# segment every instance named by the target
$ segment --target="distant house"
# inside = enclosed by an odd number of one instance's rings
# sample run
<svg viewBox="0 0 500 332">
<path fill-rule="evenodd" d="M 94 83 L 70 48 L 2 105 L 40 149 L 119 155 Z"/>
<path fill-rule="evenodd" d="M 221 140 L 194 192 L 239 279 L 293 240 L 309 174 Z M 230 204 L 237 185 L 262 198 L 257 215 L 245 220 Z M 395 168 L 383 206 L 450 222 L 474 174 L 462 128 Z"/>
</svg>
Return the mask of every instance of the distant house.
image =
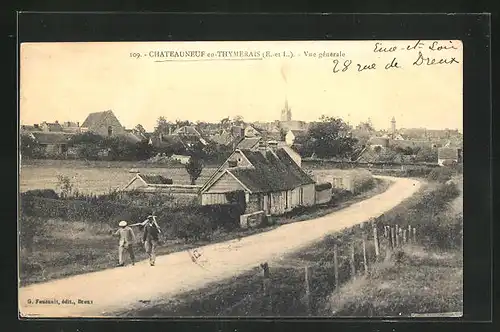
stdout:
<svg viewBox="0 0 500 332">
<path fill-rule="evenodd" d="M 185 136 L 202 137 L 202 136 L 198 130 L 193 126 L 183 126 L 174 130 L 173 135 Z"/>
<path fill-rule="evenodd" d="M 292 130 L 288 130 L 285 136 L 285 142 L 290 146 L 292 146 L 294 144 L 297 137 L 305 134 L 305 131 L 303 130 L 298 130 L 290 129 Z"/>
<path fill-rule="evenodd" d="M 258 147 L 261 140 L 261 137 L 246 137 L 240 141 L 236 147 L 236 149 L 245 150 L 250 150 Z"/>
<path fill-rule="evenodd" d="M 63 132 L 72 133 L 79 133 L 80 131 L 80 127 L 79 122 L 73 122 L 67 121 L 62 124 L 62 130 Z"/>
<path fill-rule="evenodd" d="M 83 130 L 81 131 L 89 131 L 94 133 L 105 137 L 112 136 L 117 136 L 126 134 L 125 128 L 121 124 L 118 119 L 111 110 L 107 110 L 109 111 L 90 113 L 81 126 Z"/>
<path fill-rule="evenodd" d="M 257 137 L 261 136 L 261 132 L 254 127 L 250 125 L 247 125 L 244 129 L 244 136 L 247 137 Z"/>
<path fill-rule="evenodd" d="M 137 130 L 135 129 L 125 129 L 125 135 L 124 135 L 127 140 L 132 143 L 138 143 L 144 141 L 149 139 L 143 134 Z"/>
<path fill-rule="evenodd" d="M 21 125 L 21 132 L 26 132 L 41 131 L 38 124 L 34 125 Z"/>
<path fill-rule="evenodd" d="M 44 121 L 44 122 L 41 123 L 39 127 L 43 132 L 63 132 L 63 129 L 61 125 L 56 121 L 53 123 L 48 123 Z"/>
<path fill-rule="evenodd" d="M 174 136 L 182 137 L 181 138 L 183 142 L 186 146 L 191 146 L 198 143 L 198 142 L 204 144 L 202 145 L 207 145 L 208 143 L 194 126 L 183 126 L 178 128 L 171 134 Z"/>
<path fill-rule="evenodd" d="M 369 144 L 372 148 L 372 149 L 376 147 L 376 146 L 380 146 L 382 148 L 387 148 L 389 145 L 389 138 L 385 137 L 380 137 L 374 136 L 376 137 L 371 137 L 368 141 L 368 146 Z"/>
<path fill-rule="evenodd" d="M 458 163 L 462 161 L 461 155 L 462 151 L 460 148 L 452 147 L 443 147 L 438 149 L 438 165 L 443 166 L 448 165 L 454 163 Z"/>
<path fill-rule="evenodd" d="M 184 165 L 188 163 L 190 159 L 190 156 L 182 155 L 173 154 L 171 157 L 171 159 L 178 161 L 182 164 Z"/>
<path fill-rule="evenodd" d="M 298 120 L 291 120 L 287 121 L 280 121 L 279 123 L 280 127 L 286 130 L 286 131 L 291 130 L 306 130 L 308 129 L 308 125 L 306 122 Z"/>
<path fill-rule="evenodd" d="M 31 137 L 35 139 L 38 143 L 44 150 L 45 154 L 50 155 L 58 155 L 65 154 L 68 150 L 68 145 L 69 141 L 73 135 L 71 134 L 60 132 L 31 132 Z"/>
<path fill-rule="evenodd" d="M 280 215 L 299 206 L 311 206 L 315 204 L 315 182 L 290 156 L 283 148 L 265 148 L 257 151 L 236 149 L 231 155 L 212 175 L 200 190 L 202 205 L 213 205 L 230 203 L 231 193 L 241 191 L 245 193 L 246 209 L 245 213 L 251 213 L 261 211 L 271 215 Z"/>
<path fill-rule="evenodd" d="M 229 132 L 225 131 L 220 132 L 222 133 L 218 133 L 212 136 L 210 139 L 213 142 L 220 145 L 227 146 L 231 145 L 234 139 L 233 135 Z"/>
</svg>

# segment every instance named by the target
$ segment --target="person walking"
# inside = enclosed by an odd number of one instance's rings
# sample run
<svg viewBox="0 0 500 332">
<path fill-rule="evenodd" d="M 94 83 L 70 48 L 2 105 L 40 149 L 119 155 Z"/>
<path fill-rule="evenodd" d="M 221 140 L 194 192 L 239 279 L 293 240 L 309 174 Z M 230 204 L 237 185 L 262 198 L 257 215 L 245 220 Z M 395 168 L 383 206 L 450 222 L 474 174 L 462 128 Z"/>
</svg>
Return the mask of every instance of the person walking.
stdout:
<svg viewBox="0 0 500 332">
<path fill-rule="evenodd" d="M 123 254 L 126 250 L 129 254 L 133 265 L 135 265 L 135 256 L 133 248 L 133 245 L 135 241 L 135 235 L 131 227 L 128 226 L 126 221 L 120 221 L 119 226 L 120 228 L 113 234 L 119 237 L 118 260 L 119 258 L 118 266 L 124 266 Z"/>
<path fill-rule="evenodd" d="M 150 265 L 153 266 L 155 265 L 156 254 L 155 252 L 159 239 L 160 230 L 152 215 L 148 217 L 144 226 L 143 238 L 142 239 L 147 255 L 148 253 Z"/>
</svg>

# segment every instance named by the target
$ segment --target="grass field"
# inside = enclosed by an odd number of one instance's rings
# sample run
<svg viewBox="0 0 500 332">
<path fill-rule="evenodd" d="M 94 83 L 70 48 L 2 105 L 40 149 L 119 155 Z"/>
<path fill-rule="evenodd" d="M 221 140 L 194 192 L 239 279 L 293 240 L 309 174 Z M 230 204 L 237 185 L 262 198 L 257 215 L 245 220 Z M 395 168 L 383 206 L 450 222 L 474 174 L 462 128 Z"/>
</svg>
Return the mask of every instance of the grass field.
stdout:
<svg viewBox="0 0 500 332">
<path fill-rule="evenodd" d="M 128 172 L 132 165 L 126 164 L 116 164 L 108 168 L 106 164 L 92 165 L 85 167 L 83 163 L 67 163 L 69 164 L 49 165 L 22 165 L 20 172 L 20 192 L 35 189 L 57 189 L 58 175 L 69 177 L 76 190 L 82 193 L 90 193 L 99 194 L 108 192 L 113 189 L 118 189 L 124 187 L 136 174 Z M 138 167 L 138 170 L 143 173 L 150 173 L 159 174 L 172 179 L 175 184 L 190 184 L 189 176 L 184 168 L 155 168 L 151 167 L 143 168 Z M 197 181 L 197 185 L 205 182 L 215 169 L 213 168 L 204 168 L 200 176 Z"/>
<path fill-rule="evenodd" d="M 407 317 L 413 314 L 431 314 L 463 311 L 463 254 L 461 250 L 453 250 L 442 252 L 419 246 L 409 246 L 403 249 L 403 257 L 400 263 L 396 264 L 393 259 L 373 266 L 369 277 L 356 280 L 345 285 L 338 293 L 332 295 L 324 310 L 324 315 L 369 317 L 374 316 L 380 316 Z"/>
<path fill-rule="evenodd" d="M 136 174 L 128 172 L 132 168 L 138 169 L 142 173 L 148 173 L 159 174 L 172 179 L 175 184 L 190 184 L 190 180 L 186 170 L 182 167 L 162 167 L 130 162 L 106 162 L 100 161 L 88 162 L 77 160 L 31 160 L 21 165 L 19 181 L 21 192 L 34 189 L 52 189 L 57 190 L 58 179 L 58 175 L 69 177 L 75 188 L 81 193 L 90 194 L 88 193 L 99 194 L 106 193 L 112 190 L 123 188 Z M 345 176 L 356 173 L 369 174 L 369 171 L 362 170 L 314 169 L 311 173 L 320 181 L 331 181 L 332 176 Z M 217 168 L 212 166 L 204 168 L 196 183 L 202 185 Z"/>
</svg>

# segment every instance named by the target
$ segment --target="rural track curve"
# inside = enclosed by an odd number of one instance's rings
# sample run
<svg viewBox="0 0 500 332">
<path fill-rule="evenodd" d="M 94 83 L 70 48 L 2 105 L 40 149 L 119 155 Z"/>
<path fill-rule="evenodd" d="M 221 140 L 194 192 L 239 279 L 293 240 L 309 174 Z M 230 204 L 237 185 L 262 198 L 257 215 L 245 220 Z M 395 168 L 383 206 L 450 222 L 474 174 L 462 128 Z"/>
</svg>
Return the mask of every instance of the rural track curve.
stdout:
<svg viewBox="0 0 500 332">
<path fill-rule="evenodd" d="M 249 270 L 265 261 L 271 262 L 285 255 L 299 250 L 321 240 L 324 236 L 358 224 L 381 215 L 415 193 L 421 187 L 421 182 L 412 179 L 377 176 L 381 178 L 393 181 L 389 188 L 383 193 L 353 204 L 343 209 L 315 219 L 284 225 L 273 230 L 230 241 L 203 246 L 198 250 L 203 254 L 200 258 L 203 267 L 193 263 L 187 250 L 157 257 L 156 266 L 152 267 L 145 260 L 133 266 L 120 267 L 27 286 L 19 289 L 19 309 L 21 317 L 61 318 L 66 317 L 113 317 L 113 313 L 140 305 L 159 298 L 168 298 L 186 291 L 202 288 L 210 283 L 232 277 Z M 60 304 L 35 304 L 36 300 L 57 300 Z M 72 300 L 74 304 L 62 304 L 63 300 Z M 93 302 L 78 304 L 79 299 Z"/>
</svg>

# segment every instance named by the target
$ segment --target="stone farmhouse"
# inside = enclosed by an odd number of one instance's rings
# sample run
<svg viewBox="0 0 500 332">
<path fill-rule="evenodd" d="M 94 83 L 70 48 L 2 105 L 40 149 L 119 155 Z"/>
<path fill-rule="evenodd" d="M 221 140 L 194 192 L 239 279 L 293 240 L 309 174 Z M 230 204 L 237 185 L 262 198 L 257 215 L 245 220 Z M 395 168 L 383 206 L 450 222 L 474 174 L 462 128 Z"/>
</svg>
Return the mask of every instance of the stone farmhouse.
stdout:
<svg viewBox="0 0 500 332">
<path fill-rule="evenodd" d="M 102 136 L 106 137 L 122 135 L 126 135 L 126 131 L 112 110 L 107 111 L 90 113 L 86 119 L 82 124 L 82 131 L 89 131 Z"/>
</svg>

